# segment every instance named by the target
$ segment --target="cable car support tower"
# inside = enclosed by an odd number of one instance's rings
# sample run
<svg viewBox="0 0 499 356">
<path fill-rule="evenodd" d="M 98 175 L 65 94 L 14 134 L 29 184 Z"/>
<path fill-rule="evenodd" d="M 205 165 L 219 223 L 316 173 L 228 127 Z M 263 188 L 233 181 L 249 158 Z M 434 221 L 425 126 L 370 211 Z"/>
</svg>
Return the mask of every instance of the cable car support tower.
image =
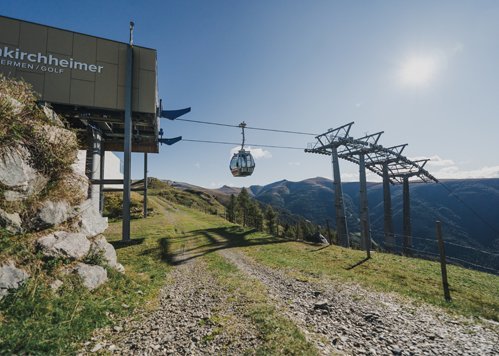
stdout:
<svg viewBox="0 0 499 356">
<path fill-rule="evenodd" d="M 335 200 L 336 225 L 339 243 L 345 247 L 349 247 L 350 243 L 342 190 L 339 163 L 339 158 L 355 163 L 359 166 L 360 196 L 360 218 L 361 246 L 369 252 L 371 247 L 370 227 L 367 192 L 366 169 L 381 177 L 383 181 L 384 219 L 384 244 L 388 250 L 394 250 L 395 246 L 392 216 L 390 184 L 403 184 L 403 228 L 404 240 L 403 247 L 404 253 L 409 254 L 412 246 L 410 212 L 409 178 L 416 178 L 423 183 L 437 182 L 439 181 L 423 168 L 429 159 L 413 161 L 402 155 L 407 144 L 386 148 L 377 143 L 384 132 L 380 132 L 355 139 L 349 135 L 354 121 L 329 131 L 315 137 L 317 141 L 309 144 L 305 152 L 332 156 L 333 176 Z"/>
</svg>

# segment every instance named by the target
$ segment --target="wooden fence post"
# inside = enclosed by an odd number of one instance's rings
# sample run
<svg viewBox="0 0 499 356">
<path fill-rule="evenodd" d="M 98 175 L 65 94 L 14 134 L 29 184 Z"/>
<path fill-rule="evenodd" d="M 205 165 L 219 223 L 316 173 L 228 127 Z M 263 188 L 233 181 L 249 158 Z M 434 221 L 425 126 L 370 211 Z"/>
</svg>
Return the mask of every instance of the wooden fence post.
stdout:
<svg viewBox="0 0 499 356">
<path fill-rule="evenodd" d="M 440 256 L 441 270 L 442 281 L 444 292 L 445 301 L 449 302 L 452 300 L 450 294 L 447 276 L 446 263 L 445 251 L 444 242 L 442 237 L 441 222 L 436 220 L 436 235 L 438 243 Z"/>
<path fill-rule="evenodd" d="M 371 239 L 367 223 L 367 222 L 365 219 L 361 221 L 363 232 L 364 230 L 364 236 L 365 240 L 364 242 L 367 254 L 367 259 L 370 259 L 371 257 Z"/>
</svg>

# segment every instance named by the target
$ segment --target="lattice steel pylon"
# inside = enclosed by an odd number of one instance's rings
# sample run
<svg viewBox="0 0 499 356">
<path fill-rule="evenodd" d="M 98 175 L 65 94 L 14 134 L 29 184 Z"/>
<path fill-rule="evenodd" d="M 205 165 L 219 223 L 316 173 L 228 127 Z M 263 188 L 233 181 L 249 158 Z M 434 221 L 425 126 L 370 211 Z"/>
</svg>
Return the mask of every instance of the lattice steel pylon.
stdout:
<svg viewBox="0 0 499 356">
<path fill-rule="evenodd" d="M 332 155 L 333 182 L 334 186 L 335 198 L 336 226 L 338 239 L 341 245 L 345 247 L 349 247 L 350 243 L 346 219 L 340 172 L 339 165 L 338 151 L 337 150 L 349 136 L 349 133 L 353 122 L 337 128 L 329 130 L 323 134 L 316 136 L 316 143 L 310 145 L 304 152 Z"/>
<path fill-rule="evenodd" d="M 423 168 L 428 160 L 413 161 L 402 155 L 407 144 L 386 148 L 377 144 L 383 132 L 367 135 L 358 139 L 349 136 L 353 122 L 331 130 L 315 137 L 317 141 L 309 145 L 305 152 L 323 154 L 332 156 L 334 182 L 335 186 L 335 203 L 337 222 L 337 230 L 340 242 L 344 247 L 349 245 L 348 229 L 345 216 L 338 159 L 341 158 L 359 165 L 361 235 L 363 248 L 369 251 L 371 243 L 367 194 L 366 168 L 383 178 L 384 214 L 384 225 L 385 245 L 391 250 L 394 246 L 394 237 L 392 217 L 390 184 L 403 183 L 404 187 L 403 201 L 404 250 L 407 254 L 412 244 L 411 237 L 409 183 L 409 178 L 417 177 L 424 183 L 439 181 Z"/>
</svg>

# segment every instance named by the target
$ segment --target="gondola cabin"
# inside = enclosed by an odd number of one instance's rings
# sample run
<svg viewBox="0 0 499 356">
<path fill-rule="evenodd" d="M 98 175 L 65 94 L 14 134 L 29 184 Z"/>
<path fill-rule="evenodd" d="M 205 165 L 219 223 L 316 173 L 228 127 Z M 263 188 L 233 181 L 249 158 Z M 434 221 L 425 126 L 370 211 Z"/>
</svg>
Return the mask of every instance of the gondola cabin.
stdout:
<svg viewBox="0 0 499 356">
<path fill-rule="evenodd" d="M 230 162 L 230 168 L 231 172 L 234 177 L 243 177 L 250 176 L 253 172 L 255 167 L 255 163 L 253 158 L 250 152 L 243 149 L 240 150 L 234 154 Z"/>
</svg>

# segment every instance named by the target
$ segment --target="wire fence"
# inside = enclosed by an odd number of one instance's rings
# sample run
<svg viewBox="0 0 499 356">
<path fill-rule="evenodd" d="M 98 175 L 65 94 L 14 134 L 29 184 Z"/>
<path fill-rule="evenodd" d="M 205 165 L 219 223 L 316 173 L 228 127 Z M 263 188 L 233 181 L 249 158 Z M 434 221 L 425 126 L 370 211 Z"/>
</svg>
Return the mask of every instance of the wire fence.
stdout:
<svg viewBox="0 0 499 356">
<path fill-rule="evenodd" d="M 437 239 L 428 237 L 414 236 L 409 236 L 402 234 L 393 234 L 386 240 L 384 231 L 373 229 L 371 232 L 371 238 L 378 242 L 384 250 L 396 253 L 405 253 L 412 256 L 417 257 L 434 260 L 440 259 Z M 447 262 L 464 267 L 499 275 L 499 251 L 483 249 L 450 241 L 446 241 L 444 236 L 444 243 Z"/>
</svg>

